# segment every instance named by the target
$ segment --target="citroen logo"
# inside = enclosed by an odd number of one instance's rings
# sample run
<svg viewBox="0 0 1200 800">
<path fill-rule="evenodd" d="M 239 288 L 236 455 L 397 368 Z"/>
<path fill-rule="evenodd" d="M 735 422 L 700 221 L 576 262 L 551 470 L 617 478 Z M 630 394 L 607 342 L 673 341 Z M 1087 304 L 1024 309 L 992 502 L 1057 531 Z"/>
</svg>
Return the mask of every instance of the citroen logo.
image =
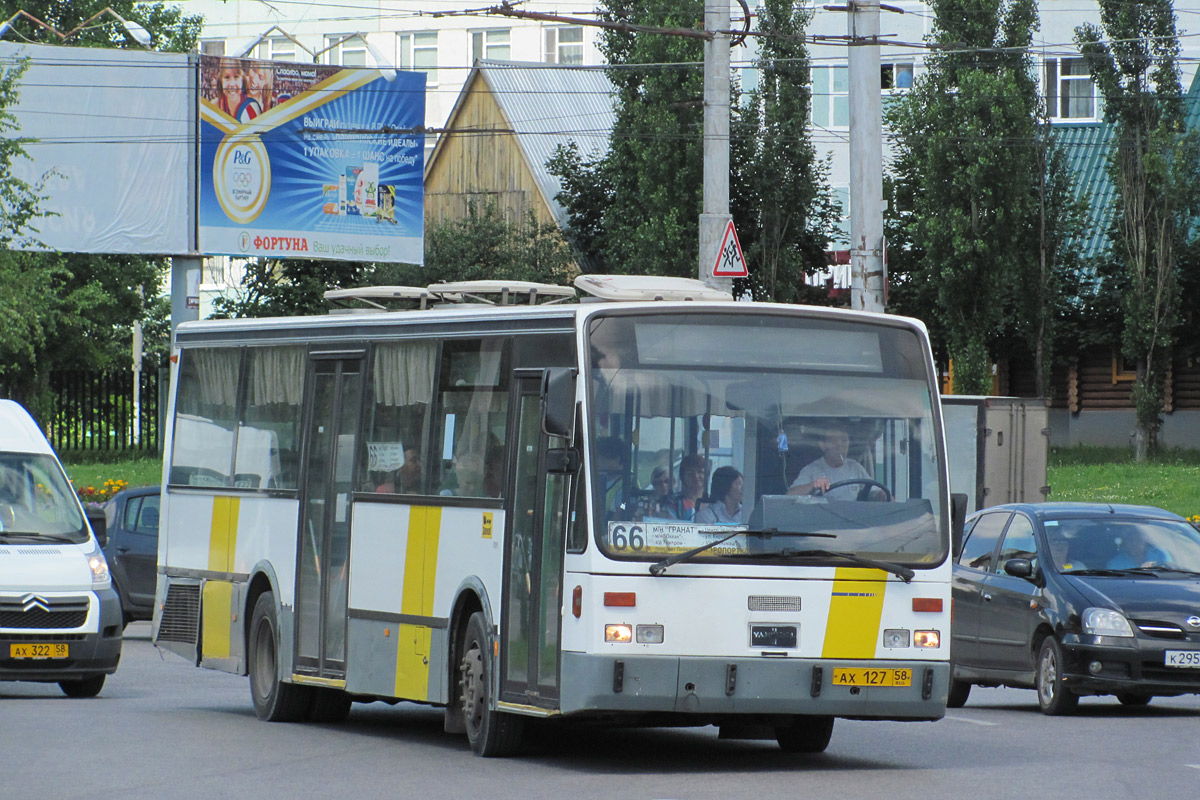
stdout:
<svg viewBox="0 0 1200 800">
<path fill-rule="evenodd" d="M 1200 628 L 1200 616 L 1193 615 L 1189 617 L 1186 621 L 1190 626 Z"/>
<path fill-rule="evenodd" d="M 40 596 L 33 594 L 27 594 L 22 599 L 23 612 L 28 612 L 40 608 L 42 611 L 49 612 L 50 608 L 47 600 Z M 1197 620 L 1197 624 L 1200 624 L 1200 620 Z"/>
</svg>

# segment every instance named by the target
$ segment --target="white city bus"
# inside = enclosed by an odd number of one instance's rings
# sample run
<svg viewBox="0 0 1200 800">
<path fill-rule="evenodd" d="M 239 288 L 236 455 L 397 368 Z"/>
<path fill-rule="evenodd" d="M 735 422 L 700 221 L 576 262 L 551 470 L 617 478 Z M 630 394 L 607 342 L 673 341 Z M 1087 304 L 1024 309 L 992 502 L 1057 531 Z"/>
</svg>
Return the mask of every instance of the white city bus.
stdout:
<svg viewBox="0 0 1200 800">
<path fill-rule="evenodd" d="M 819 308 L 735 302 L 695 281 L 583 276 L 584 302 L 511 303 L 512 298 L 565 300 L 569 287 L 446 285 L 373 294 L 419 297 L 419 308 L 390 312 L 184 323 L 175 336 L 153 640 L 204 667 L 249 675 L 255 712 L 265 720 L 341 720 L 354 702 L 410 700 L 445 708 L 445 729 L 466 733 L 475 753 L 494 756 L 514 751 L 526 724 L 717 725 L 725 738 L 775 738 L 786 751 L 815 752 L 827 747 L 834 719 L 935 720 L 944 715 L 948 685 L 952 520 L 935 371 L 925 329 L 916 320 Z M 849 487 L 796 495 L 828 432 L 844 432 L 844 455 L 862 466 Z"/>
</svg>

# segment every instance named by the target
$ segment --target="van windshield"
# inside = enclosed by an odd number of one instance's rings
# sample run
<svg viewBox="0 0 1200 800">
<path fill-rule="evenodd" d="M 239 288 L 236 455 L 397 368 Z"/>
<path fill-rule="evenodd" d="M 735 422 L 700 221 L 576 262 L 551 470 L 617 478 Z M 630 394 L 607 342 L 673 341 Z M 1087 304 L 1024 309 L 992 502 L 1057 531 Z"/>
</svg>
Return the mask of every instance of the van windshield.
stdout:
<svg viewBox="0 0 1200 800">
<path fill-rule="evenodd" d="M 87 541 L 88 533 L 76 496 L 57 462 L 49 455 L 18 453 L 0 453 L 0 540 L 35 540 L 41 538 L 49 540 L 81 543 Z"/>
</svg>

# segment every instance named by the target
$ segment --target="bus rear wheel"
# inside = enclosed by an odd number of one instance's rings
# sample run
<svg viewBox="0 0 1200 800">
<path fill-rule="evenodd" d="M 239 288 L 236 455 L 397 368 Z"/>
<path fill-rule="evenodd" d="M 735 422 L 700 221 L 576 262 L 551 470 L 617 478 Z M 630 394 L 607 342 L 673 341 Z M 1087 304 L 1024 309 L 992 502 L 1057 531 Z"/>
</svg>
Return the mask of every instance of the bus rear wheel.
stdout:
<svg viewBox="0 0 1200 800">
<path fill-rule="evenodd" d="M 485 618 L 481 612 L 474 612 L 469 619 L 460 651 L 462 655 L 459 672 L 463 719 L 469 741 L 474 754 L 485 757 L 497 757 L 511 755 L 520 748 L 523 730 L 523 719 L 491 708 L 491 692 L 493 669 L 492 653 L 487 634 Z"/>
<path fill-rule="evenodd" d="M 300 721 L 306 717 L 312 705 L 313 697 L 310 688 L 280 681 L 278 662 L 278 623 L 273 592 L 264 592 L 257 600 L 253 610 L 249 641 L 249 674 L 252 697 L 256 715 L 261 719 L 274 722 Z"/>
<path fill-rule="evenodd" d="M 780 748 L 789 753 L 821 753 L 825 751 L 830 741 L 834 724 L 834 716 L 803 716 L 796 717 L 790 725 L 776 727 L 776 738 Z"/>
</svg>

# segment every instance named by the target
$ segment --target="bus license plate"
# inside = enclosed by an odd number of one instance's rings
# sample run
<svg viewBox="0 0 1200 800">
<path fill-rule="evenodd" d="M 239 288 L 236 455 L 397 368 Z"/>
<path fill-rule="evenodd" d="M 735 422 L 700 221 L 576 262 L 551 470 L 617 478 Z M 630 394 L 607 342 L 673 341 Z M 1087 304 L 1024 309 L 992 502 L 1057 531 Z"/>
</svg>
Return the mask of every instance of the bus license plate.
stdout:
<svg viewBox="0 0 1200 800">
<path fill-rule="evenodd" d="M 64 659 L 69 657 L 69 645 L 65 643 L 12 643 L 10 647 L 10 658 L 15 659 Z"/>
<path fill-rule="evenodd" d="M 1200 650 L 1167 650 L 1165 653 L 1165 666 L 1171 667 L 1188 668 L 1200 668 Z"/>
<path fill-rule="evenodd" d="M 912 669 L 880 669 L 860 668 L 852 669 L 842 668 L 833 670 L 832 680 L 833 686 L 861 686 L 904 687 L 911 686 L 912 678 Z"/>
</svg>

